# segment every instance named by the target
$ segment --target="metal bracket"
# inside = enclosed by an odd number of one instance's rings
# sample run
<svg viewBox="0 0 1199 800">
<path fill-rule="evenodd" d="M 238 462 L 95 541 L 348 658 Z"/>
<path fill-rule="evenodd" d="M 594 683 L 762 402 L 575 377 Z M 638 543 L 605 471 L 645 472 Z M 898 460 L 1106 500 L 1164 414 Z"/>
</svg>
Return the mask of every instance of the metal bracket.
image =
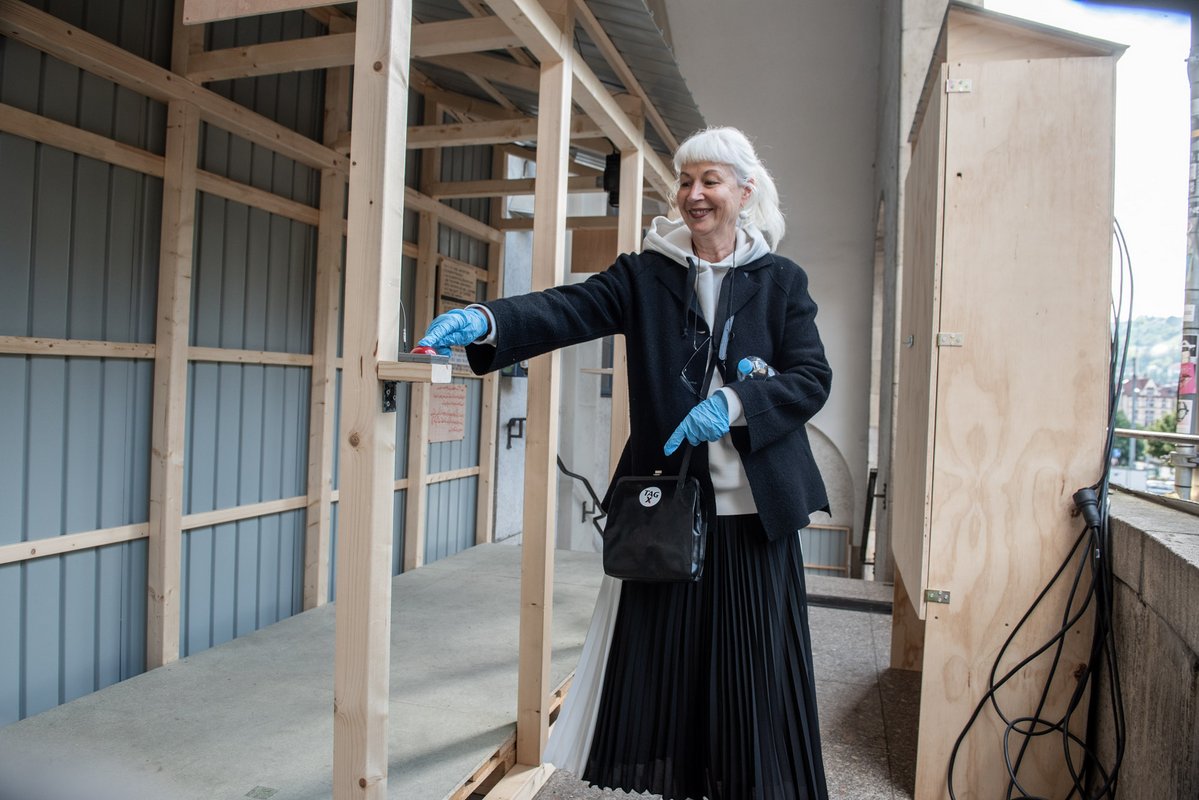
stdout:
<svg viewBox="0 0 1199 800">
<path fill-rule="evenodd" d="M 384 413 L 393 413 L 397 411 L 397 381 L 382 381 L 382 409 Z"/>
<path fill-rule="evenodd" d="M 512 439 L 524 438 L 526 417 L 512 417 L 507 422 L 507 442 L 506 449 L 512 449 Z"/>
<path fill-rule="evenodd" d="M 946 93 L 968 93 L 972 92 L 972 79 L 966 78 L 947 78 L 945 89 Z"/>
<path fill-rule="evenodd" d="M 947 332 L 945 333 L 938 333 L 936 341 L 938 347 L 960 347 L 964 346 L 965 338 L 965 334 L 957 332 Z"/>
<path fill-rule="evenodd" d="M 595 514 L 598 509 L 594 506 L 589 507 L 588 501 L 584 500 L 582 502 L 582 510 L 581 523 L 587 522 L 589 516 Z"/>
<path fill-rule="evenodd" d="M 944 604 L 950 604 L 950 592 L 945 590 L 927 589 L 925 592 L 925 601 L 928 602 Z"/>
</svg>

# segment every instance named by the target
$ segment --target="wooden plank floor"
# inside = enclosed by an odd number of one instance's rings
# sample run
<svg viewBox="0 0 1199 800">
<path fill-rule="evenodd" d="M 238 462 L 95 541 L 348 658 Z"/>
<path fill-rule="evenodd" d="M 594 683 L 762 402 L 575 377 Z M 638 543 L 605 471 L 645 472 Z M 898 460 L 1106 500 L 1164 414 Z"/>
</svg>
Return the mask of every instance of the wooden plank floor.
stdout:
<svg viewBox="0 0 1199 800">
<path fill-rule="evenodd" d="M 0 729 L 0 798 L 31 796 L 17 788 L 26 782 L 46 798 L 76 797 L 80 785 L 93 797 L 198 799 L 251 797 L 275 800 L 323 800 L 331 796 L 332 734 L 333 607 L 327 606 L 291 618 L 257 632 Z M 389 798 L 442 799 L 485 761 L 515 728 L 520 547 L 485 544 L 396 578 L 393 585 L 392 668 Z M 556 685 L 575 667 L 603 572 L 598 554 L 556 553 L 553 677 Z"/>
</svg>

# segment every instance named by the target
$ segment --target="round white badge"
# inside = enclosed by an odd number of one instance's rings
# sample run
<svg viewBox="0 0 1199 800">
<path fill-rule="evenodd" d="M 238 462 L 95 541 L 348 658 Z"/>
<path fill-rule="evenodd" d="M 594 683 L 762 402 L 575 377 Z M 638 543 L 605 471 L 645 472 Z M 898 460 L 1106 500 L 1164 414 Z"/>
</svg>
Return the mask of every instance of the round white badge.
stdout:
<svg viewBox="0 0 1199 800">
<path fill-rule="evenodd" d="M 662 496 L 661 490 L 657 487 L 648 487 L 640 493 L 639 498 L 641 505 L 648 508 L 657 504 L 660 500 Z"/>
</svg>

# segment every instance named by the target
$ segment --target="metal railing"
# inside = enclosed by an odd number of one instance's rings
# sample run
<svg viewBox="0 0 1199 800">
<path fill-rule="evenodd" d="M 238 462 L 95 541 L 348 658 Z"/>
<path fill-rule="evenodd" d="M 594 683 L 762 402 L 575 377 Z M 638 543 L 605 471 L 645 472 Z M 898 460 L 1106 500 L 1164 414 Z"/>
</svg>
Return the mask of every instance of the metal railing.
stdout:
<svg viewBox="0 0 1199 800">
<path fill-rule="evenodd" d="M 1120 428 L 1115 428 L 1114 436 L 1165 442 L 1178 445 L 1174 451 L 1169 454 L 1168 462 L 1174 469 L 1174 488 L 1179 499 L 1186 500 L 1194 500 L 1193 492 L 1195 484 L 1194 477 L 1195 470 L 1199 468 L 1199 435 Z"/>
</svg>

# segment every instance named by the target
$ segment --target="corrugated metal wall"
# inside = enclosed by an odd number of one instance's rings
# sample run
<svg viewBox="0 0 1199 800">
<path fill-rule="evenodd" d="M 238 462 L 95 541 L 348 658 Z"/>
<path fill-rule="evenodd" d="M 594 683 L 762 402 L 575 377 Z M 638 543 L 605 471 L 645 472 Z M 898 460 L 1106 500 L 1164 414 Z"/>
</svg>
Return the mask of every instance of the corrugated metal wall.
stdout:
<svg viewBox="0 0 1199 800">
<path fill-rule="evenodd" d="M 307 367 L 193 362 L 188 369 L 189 389 L 185 459 L 184 514 L 189 514 L 305 495 L 311 370 Z M 192 346 L 305 354 L 311 352 L 316 228 L 201 192 L 197 201 L 190 342 Z M 301 509 L 183 533 L 181 655 L 188 655 L 287 617 L 302 609 L 305 511 Z M 201 127 L 199 168 L 311 205 L 319 200 L 319 174 L 314 170 L 204 123 Z M 309 137 L 319 139 L 322 125 L 322 76 L 314 71 L 210 83 L 209 88 Z M 208 26 L 208 50 L 315 35 L 322 29 L 309 15 L 294 13 L 246 18 Z"/>
<path fill-rule="evenodd" d="M 848 529 L 805 528 L 800 531 L 803 556 L 807 574 L 828 576 L 833 575 L 843 575 L 848 577 L 850 573 L 849 562 Z"/>
<path fill-rule="evenodd" d="M 0 335 L 153 343 L 162 181 L 0 133 Z M 153 361 L 140 359 L 0 355 L 0 545 L 147 521 Z M 0 566 L 0 726 L 141 672 L 145 662 L 146 541 L 138 541 Z M 193 361 L 189 366 L 183 513 L 190 514 L 306 495 L 310 368 Z M 304 354 L 311 352 L 316 236 L 312 227 L 203 193 L 198 195 L 190 345 Z M 181 656 L 197 652 L 295 613 L 302 608 L 305 511 L 299 510 L 184 532 L 181 571 Z M 0 36 L 0 101 L 156 153 L 164 150 L 164 107 Z M 172 0 L 123 0 L 120 4 L 62 0 L 49 11 L 164 67 L 169 64 Z M 318 200 L 319 174 L 213 127 L 201 130 L 200 168 L 312 205 Z M 319 73 L 299 73 L 210 84 L 210 88 L 312 138 L 320 137 L 323 86 Z M 430 488 L 427 560 L 435 560 L 474 544 L 476 477 L 440 483 Z M 206 46 L 213 49 L 317 34 L 320 26 L 303 12 L 211 25 Z M 478 465 L 482 382 L 460 379 L 469 385 L 466 441 L 430 446 L 432 472 Z M 445 156 L 445 180 L 489 177 L 490 148 L 469 148 Z M 443 229 L 438 246 L 447 256 L 486 267 L 487 245 Z M 398 397 L 396 479 L 407 477 L 407 386 Z M 395 493 L 394 572 L 401 572 L 407 491 Z M 416 263 L 403 259 L 404 306 L 412 309 Z M 455 207 L 486 221 L 488 201 L 461 201 Z M 418 157 L 410 153 L 407 183 L 417 184 Z M 412 95 L 409 120 L 420 119 L 420 99 Z M 406 239 L 415 238 L 415 214 L 406 215 Z M 334 449 L 334 488 L 340 464 Z M 329 568 L 336 575 L 336 547 Z"/>
<path fill-rule="evenodd" d="M 0 133 L 0 335 L 138 342 L 153 342 L 161 191 L 160 180 Z M 0 355 L 0 544 L 146 522 L 152 364 L 149 360 Z M 146 543 L 138 541 L 88 551 L 0 566 L 0 724 L 23 718 L 144 670 Z M 0 101 L 146 150 L 163 152 L 164 107 L 11 41 L 0 39 Z M 159 64 L 167 58 L 171 22 L 169 3 L 126 0 L 121 17 L 86 12 L 84 2 L 56 2 L 55 14 Z"/>
<path fill-rule="evenodd" d="M 478 477 L 469 477 L 433 484 L 428 488 L 426 523 L 425 561 L 430 563 L 473 546 L 476 526 Z M 466 432 L 463 441 L 429 444 L 428 469 L 431 474 L 479 465 L 480 416 L 482 403 L 482 381 L 474 378 L 455 378 L 454 382 L 467 384 Z M 446 149 L 442 151 L 441 181 L 464 181 L 490 178 L 492 170 L 492 148 L 483 146 Z M 438 252 L 445 256 L 486 269 L 488 265 L 488 244 L 441 225 L 439 232 Z M 490 200 L 484 199 L 446 200 L 448 205 L 483 222 L 490 222 Z M 481 292 L 477 299 L 486 299 Z"/>
</svg>

